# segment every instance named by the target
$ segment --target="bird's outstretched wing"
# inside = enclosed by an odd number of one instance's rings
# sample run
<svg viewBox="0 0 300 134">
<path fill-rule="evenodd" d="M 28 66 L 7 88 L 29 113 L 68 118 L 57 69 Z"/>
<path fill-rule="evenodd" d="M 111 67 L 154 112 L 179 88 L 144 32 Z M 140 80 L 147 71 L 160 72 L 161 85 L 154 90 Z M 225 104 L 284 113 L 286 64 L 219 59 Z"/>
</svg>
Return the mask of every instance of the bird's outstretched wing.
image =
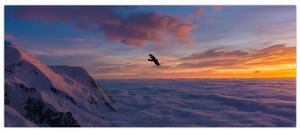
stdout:
<svg viewBox="0 0 300 134">
<path fill-rule="evenodd" d="M 160 64 L 158 60 L 156 59 L 154 55 L 150 54 L 149 55 L 151 59 L 148 59 L 148 61 L 154 62 L 158 67 Z"/>
</svg>

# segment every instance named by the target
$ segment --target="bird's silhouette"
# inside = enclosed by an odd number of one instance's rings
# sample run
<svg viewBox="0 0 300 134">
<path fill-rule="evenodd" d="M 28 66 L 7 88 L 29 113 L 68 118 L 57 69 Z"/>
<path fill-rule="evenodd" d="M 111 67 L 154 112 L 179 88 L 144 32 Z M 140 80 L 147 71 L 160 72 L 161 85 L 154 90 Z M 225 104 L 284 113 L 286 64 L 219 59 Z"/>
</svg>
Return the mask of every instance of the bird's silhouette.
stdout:
<svg viewBox="0 0 300 134">
<path fill-rule="evenodd" d="M 160 64 L 158 60 L 156 59 L 154 55 L 150 54 L 149 55 L 150 59 L 148 59 L 148 61 L 156 63 L 155 64 L 155 65 L 160 66 Z"/>
</svg>

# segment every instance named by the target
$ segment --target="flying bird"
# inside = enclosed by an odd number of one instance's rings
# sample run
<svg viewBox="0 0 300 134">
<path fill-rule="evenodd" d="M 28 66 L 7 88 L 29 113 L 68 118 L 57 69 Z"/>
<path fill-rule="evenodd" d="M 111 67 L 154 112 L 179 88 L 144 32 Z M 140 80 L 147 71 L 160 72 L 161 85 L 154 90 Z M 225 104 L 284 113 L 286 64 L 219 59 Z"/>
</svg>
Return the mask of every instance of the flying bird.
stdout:
<svg viewBox="0 0 300 134">
<path fill-rule="evenodd" d="M 148 61 L 153 62 L 158 66 L 160 66 L 160 64 L 158 60 L 156 59 L 154 55 L 150 54 L 149 53 L 150 59 L 148 59 Z"/>
</svg>

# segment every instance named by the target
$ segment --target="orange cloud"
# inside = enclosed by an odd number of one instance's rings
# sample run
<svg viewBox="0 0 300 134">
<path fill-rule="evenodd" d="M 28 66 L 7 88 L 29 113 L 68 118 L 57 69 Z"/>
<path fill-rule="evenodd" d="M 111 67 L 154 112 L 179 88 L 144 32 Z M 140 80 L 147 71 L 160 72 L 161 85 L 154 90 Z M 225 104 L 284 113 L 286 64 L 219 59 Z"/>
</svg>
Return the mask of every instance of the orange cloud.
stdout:
<svg viewBox="0 0 300 134">
<path fill-rule="evenodd" d="M 200 61 L 214 61 L 223 60 L 223 62 L 226 60 L 232 61 L 232 65 L 236 64 L 236 62 L 240 64 L 240 63 L 247 64 L 262 64 L 271 63 L 275 64 L 280 62 L 277 61 L 284 61 L 291 63 L 295 62 L 296 48 L 294 47 L 287 47 L 283 44 L 277 44 L 279 45 L 275 45 L 253 52 L 245 52 L 240 50 L 228 51 L 227 52 L 225 48 L 217 48 L 206 51 L 202 53 L 190 55 L 190 56 L 183 58 L 183 60 Z"/>
<path fill-rule="evenodd" d="M 219 75 L 226 77 L 234 76 L 246 77 L 247 75 L 250 77 L 295 77 L 296 61 L 296 47 L 289 47 L 283 44 L 278 44 L 259 50 L 252 52 L 246 52 L 238 50 L 228 51 L 224 48 L 218 48 L 209 50 L 202 53 L 196 54 L 191 55 L 187 57 L 181 59 L 182 63 L 178 64 L 177 68 L 184 68 L 187 70 L 194 70 L 195 68 L 213 70 L 211 71 L 215 72 L 213 76 Z"/>
</svg>

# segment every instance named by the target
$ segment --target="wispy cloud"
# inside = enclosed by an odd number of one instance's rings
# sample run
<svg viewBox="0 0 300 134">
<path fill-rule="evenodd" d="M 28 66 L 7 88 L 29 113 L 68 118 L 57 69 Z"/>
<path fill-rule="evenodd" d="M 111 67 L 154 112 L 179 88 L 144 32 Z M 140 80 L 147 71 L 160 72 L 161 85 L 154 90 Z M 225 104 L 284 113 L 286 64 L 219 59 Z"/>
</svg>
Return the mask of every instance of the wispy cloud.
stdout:
<svg viewBox="0 0 300 134">
<path fill-rule="evenodd" d="M 284 45 L 286 44 L 277 44 L 279 45 L 274 45 L 263 49 L 252 52 L 247 52 L 239 50 L 229 51 L 224 48 L 217 48 L 205 51 L 205 52 L 197 54 L 193 54 L 189 56 L 182 58 L 183 63 L 179 64 L 178 67 L 193 68 L 205 68 L 209 67 L 216 68 L 227 68 L 232 67 L 232 68 L 236 67 L 241 68 L 250 68 L 253 66 L 265 66 L 285 64 L 295 64 L 296 60 L 296 47 L 289 47 Z"/>
</svg>

